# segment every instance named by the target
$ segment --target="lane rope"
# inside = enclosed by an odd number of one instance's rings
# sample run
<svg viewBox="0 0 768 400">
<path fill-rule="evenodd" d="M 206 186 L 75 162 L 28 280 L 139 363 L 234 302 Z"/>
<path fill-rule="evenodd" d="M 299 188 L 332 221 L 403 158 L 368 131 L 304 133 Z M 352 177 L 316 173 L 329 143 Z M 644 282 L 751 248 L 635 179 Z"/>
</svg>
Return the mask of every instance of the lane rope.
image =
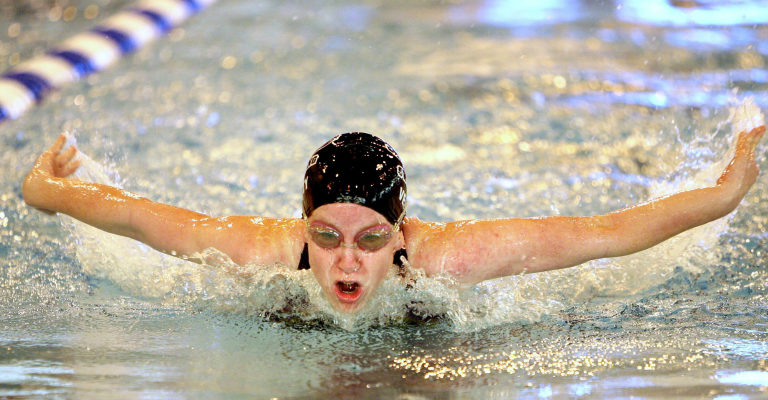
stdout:
<svg viewBox="0 0 768 400">
<path fill-rule="evenodd" d="M 125 55 L 137 50 L 152 40 L 166 33 L 194 14 L 211 5 L 216 0 L 142 0 L 111 16 L 92 29 L 74 36 L 57 45 L 43 55 L 28 60 L 14 67 L 0 75 L 0 121 L 17 118 L 33 106 L 40 103 L 48 93 L 63 86 L 107 67 Z"/>
</svg>

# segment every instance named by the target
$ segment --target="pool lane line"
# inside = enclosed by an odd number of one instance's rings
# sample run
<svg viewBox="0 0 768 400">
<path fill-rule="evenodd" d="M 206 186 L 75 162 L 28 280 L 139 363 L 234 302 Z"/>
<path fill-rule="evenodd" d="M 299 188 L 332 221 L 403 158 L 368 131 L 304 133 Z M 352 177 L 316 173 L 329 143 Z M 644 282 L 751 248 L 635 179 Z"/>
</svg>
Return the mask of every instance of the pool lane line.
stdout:
<svg viewBox="0 0 768 400">
<path fill-rule="evenodd" d="M 150 41 L 166 33 L 194 14 L 212 4 L 216 0 L 142 0 L 111 16 L 92 29 L 74 36 L 57 45 L 43 55 L 33 58 L 18 65 L 0 75 L 0 122 L 9 119 L 16 119 L 35 104 L 39 104 L 51 91 L 107 67 L 123 56 L 140 48 Z"/>
</svg>

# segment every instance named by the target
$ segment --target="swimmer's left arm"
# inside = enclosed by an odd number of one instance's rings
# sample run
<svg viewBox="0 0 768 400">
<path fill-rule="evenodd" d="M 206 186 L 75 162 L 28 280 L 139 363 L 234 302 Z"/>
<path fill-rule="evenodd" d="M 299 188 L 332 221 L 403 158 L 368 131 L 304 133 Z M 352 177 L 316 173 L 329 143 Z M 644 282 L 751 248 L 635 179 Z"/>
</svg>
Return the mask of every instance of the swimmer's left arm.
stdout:
<svg viewBox="0 0 768 400">
<path fill-rule="evenodd" d="M 138 240 L 160 251 L 196 262 L 202 262 L 198 255 L 206 249 L 214 248 L 225 254 L 236 263 L 241 264 L 252 262 L 267 264 L 278 262 L 297 265 L 300 252 L 302 225 L 298 218 L 269 218 L 238 216 L 216 218 L 190 210 L 153 201 L 116 187 L 69 178 L 80 164 L 75 158 L 77 151 L 74 147 L 64 150 L 65 136 L 61 135 L 52 146 L 40 155 L 22 185 L 22 194 L 27 204 L 49 214 L 63 213 L 104 231 Z"/>
<path fill-rule="evenodd" d="M 679 193 L 602 215 L 587 217 L 550 217 L 534 219 L 507 219 L 484 221 L 467 221 L 442 224 L 430 224 L 414 220 L 409 227 L 411 233 L 409 247 L 413 264 L 423 267 L 428 274 L 446 272 L 467 283 L 476 283 L 483 280 L 526 272 L 538 272 L 574 266 L 593 259 L 626 255 L 646 249 L 684 231 L 722 217 L 734 210 L 756 180 L 759 171 L 754 160 L 756 146 L 766 129 L 762 126 L 739 135 L 733 159 L 713 186 Z"/>
</svg>

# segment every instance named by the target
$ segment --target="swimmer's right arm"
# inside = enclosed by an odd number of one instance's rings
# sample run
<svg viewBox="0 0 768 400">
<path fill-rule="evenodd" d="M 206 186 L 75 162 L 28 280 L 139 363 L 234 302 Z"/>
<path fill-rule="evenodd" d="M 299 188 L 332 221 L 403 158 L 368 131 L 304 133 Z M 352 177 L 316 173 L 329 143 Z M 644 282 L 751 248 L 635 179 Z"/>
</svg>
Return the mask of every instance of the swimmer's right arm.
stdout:
<svg viewBox="0 0 768 400">
<path fill-rule="evenodd" d="M 268 263 L 283 262 L 290 264 L 297 263 L 292 237 L 301 231 L 300 219 L 278 219 L 238 216 L 215 218 L 189 210 L 152 201 L 116 187 L 66 178 L 77 170 L 79 164 L 75 157 L 77 151 L 73 146 L 62 152 L 66 139 L 62 134 L 54 144 L 39 157 L 23 182 L 22 193 L 27 204 L 50 214 L 60 212 L 105 231 L 137 240 L 165 253 L 199 262 L 203 260 L 189 257 L 209 248 L 214 248 L 226 254 L 235 262 L 242 265 L 249 262 Z"/>
<path fill-rule="evenodd" d="M 508 219 L 469 221 L 460 221 L 438 224 L 408 219 L 404 229 L 411 263 L 422 267 L 429 274 L 448 273 L 462 282 L 472 284 L 485 280 L 527 272 L 538 272 L 575 266 L 592 259 L 623 256 L 647 249 L 684 231 L 724 216 L 733 211 L 756 180 L 759 172 L 755 159 L 756 148 L 766 130 L 765 126 L 760 126 L 738 135 L 735 155 L 714 185 L 677 193 L 602 215 L 582 217 L 564 217 L 558 216 L 530 219 Z"/>
</svg>

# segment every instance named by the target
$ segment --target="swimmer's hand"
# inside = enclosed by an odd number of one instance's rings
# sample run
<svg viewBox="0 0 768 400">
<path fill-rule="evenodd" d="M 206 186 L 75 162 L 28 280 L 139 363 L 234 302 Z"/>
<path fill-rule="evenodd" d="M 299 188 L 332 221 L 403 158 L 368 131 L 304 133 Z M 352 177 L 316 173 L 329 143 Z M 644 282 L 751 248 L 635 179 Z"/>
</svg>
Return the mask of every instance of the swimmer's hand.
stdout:
<svg viewBox="0 0 768 400">
<path fill-rule="evenodd" d="M 48 183 L 52 183 L 56 180 L 66 178 L 75 172 L 80 165 L 80 161 L 75 159 L 77 153 L 77 149 L 74 145 L 62 151 L 66 141 L 66 136 L 62 133 L 53 145 L 39 156 L 32 169 L 28 174 L 23 183 L 22 190 L 23 196 L 26 202 L 39 210 L 51 215 L 55 214 L 55 211 L 38 206 L 49 194 L 46 188 Z"/>
<path fill-rule="evenodd" d="M 735 208 L 750 188 L 755 182 L 759 173 L 759 169 L 755 160 L 755 150 L 766 130 L 765 124 L 753 129 L 749 132 L 741 132 L 737 139 L 735 155 L 717 181 L 717 187 L 721 188 L 727 196 L 727 200 L 731 202 Z"/>
</svg>

